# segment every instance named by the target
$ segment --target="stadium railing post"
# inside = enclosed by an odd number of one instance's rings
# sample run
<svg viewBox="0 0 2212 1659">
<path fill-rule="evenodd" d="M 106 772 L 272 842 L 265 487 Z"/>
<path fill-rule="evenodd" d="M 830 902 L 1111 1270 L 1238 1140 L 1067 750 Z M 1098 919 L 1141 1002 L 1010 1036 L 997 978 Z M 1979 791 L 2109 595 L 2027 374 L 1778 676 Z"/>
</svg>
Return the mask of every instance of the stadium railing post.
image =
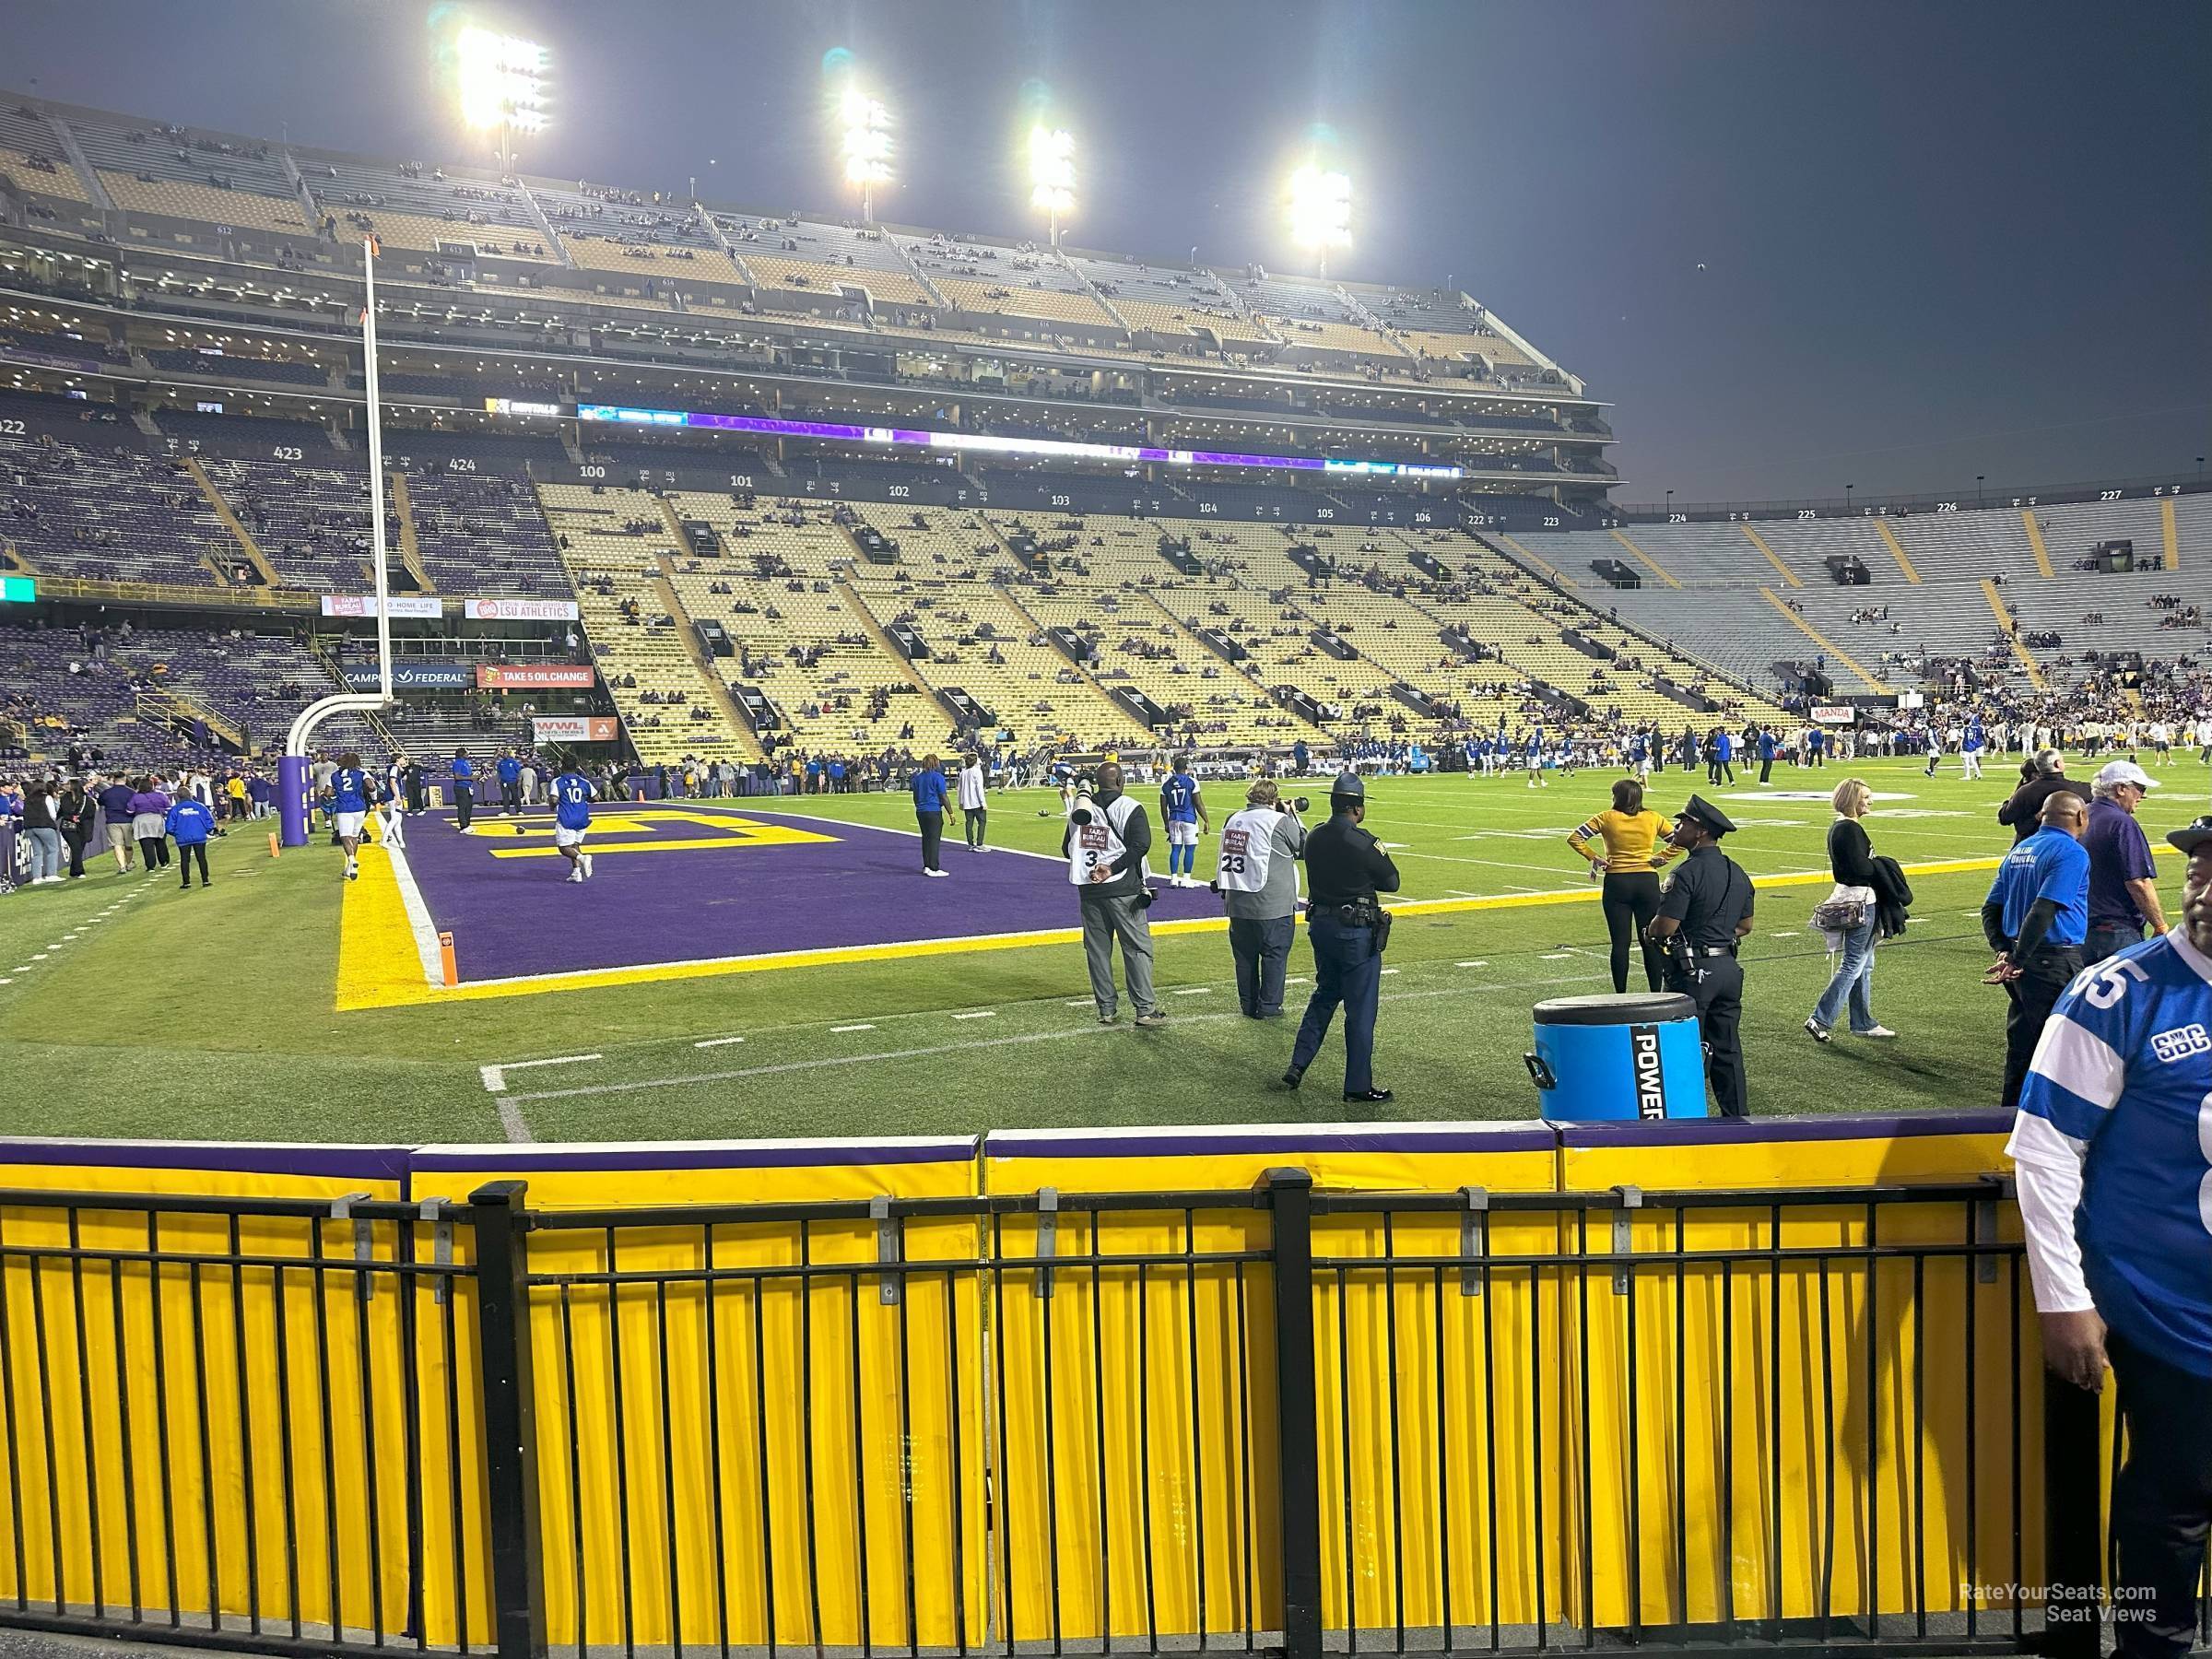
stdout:
<svg viewBox="0 0 2212 1659">
<path fill-rule="evenodd" d="M 497 1182 L 471 1194 L 477 1273 L 477 1313 L 488 1508 L 488 1552 L 498 1659 L 543 1659 L 547 1652 L 543 1564 L 540 1550 L 533 1362 L 528 1306 L 525 1182 Z"/>
<path fill-rule="evenodd" d="M 1322 1633 L 1321 1550 L 1311 1221 L 1312 1176 L 1304 1169 L 1278 1168 L 1264 1171 L 1261 1183 L 1270 1195 L 1272 1213 L 1272 1273 L 1275 1319 L 1280 1571 L 1283 1597 L 1283 1649 L 1285 1659 L 1319 1659 Z"/>
<path fill-rule="evenodd" d="M 2044 1637 L 2038 1651 L 2048 1659 L 2095 1659 L 2100 1651 L 2103 1541 L 2100 1521 L 2100 1397 L 2046 1372 L 2042 1378 L 2044 1486 Z"/>
</svg>

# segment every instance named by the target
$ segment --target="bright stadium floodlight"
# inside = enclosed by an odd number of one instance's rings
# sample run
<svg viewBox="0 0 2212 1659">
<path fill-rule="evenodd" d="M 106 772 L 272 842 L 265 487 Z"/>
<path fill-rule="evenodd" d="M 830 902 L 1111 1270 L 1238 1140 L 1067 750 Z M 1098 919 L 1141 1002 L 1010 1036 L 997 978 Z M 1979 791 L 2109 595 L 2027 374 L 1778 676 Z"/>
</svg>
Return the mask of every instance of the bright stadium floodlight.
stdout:
<svg viewBox="0 0 2212 1659">
<path fill-rule="evenodd" d="M 1300 246 L 1315 249 L 1320 275 L 1325 276 L 1328 250 L 1350 245 L 1350 181 L 1346 174 L 1308 164 L 1295 171 L 1289 182 L 1290 227 L 1293 238 Z"/>
<path fill-rule="evenodd" d="M 849 84 L 840 100 L 841 144 L 846 182 L 860 187 L 863 221 L 872 222 L 873 188 L 892 179 L 890 118 L 887 106 Z"/>
<path fill-rule="evenodd" d="M 529 41 L 471 26 L 463 29 L 455 41 L 462 117 L 470 126 L 496 128 L 500 134 L 502 177 L 512 175 L 512 136 L 516 132 L 537 133 L 546 126 L 545 88 L 546 53 L 544 48 Z"/>
<path fill-rule="evenodd" d="M 1059 245 L 1061 218 L 1072 212 L 1075 205 L 1074 139 L 1065 130 L 1049 129 L 1041 124 L 1032 127 L 1029 139 L 1030 170 L 1032 185 L 1031 205 L 1048 214 L 1049 240 L 1053 248 Z"/>
</svg>

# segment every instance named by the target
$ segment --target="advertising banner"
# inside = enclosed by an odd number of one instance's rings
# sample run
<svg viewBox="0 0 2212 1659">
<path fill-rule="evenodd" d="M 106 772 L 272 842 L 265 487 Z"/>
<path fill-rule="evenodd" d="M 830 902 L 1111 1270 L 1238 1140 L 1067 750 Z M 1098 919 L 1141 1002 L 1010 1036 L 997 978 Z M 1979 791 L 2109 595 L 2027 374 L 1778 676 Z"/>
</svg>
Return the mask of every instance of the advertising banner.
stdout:
<svg viewBox="0 0 2212 1659">
<path fill-rule="evenodd" d="M 1851 706 L 1825 704 L 1812 706 L 1810 710 L 1811 718 L 1815 723 L 1826 725 L 1846 725 L 1855 724 L 1858 710 Z"/>
<path fill-rule="evenodd" d="M 590 665 L 550 664 L 535 665 L 501 665 L 479 664 L 475 670 L 475 684 L 478 688 L 499 690 L 563 688 L 589 688 L 596 682 L 595 669 Z"/>
<path fill-rule="evenodd" d="M 535 717 L 532 722 L 533 741 L 536 744 L 616 741 L 619 724 L 613 717 Z"/>
<path fill-rule="evenodd" d="M 392 595 L 387 602 L 387 613 L 390 617 L 436 619 L 442 615 L 442 603 L 437 596 L 417 595 Z M 377 615 L 374 595 L 346 595 L 325 594 L 321 596 L 321 614 L 327 617 L 371 618 Z"/>
<path fill-rule="evenodd" d="M 463 662 L 427 660 L 395 660 L 393 665 L 393 685 L 394 691 L 443 691 L 473 688 L 478 682 L 473 665 Z M 348 667 L 347 677 L 350 685 L 357 689 L 375 689 L 379 677 L 374 661 Z"/>
<path fill-rule="evenodd" d="M 472 597 L 462 600 L 463 615 L 468 620 L 573 621 L 579 618 L 579 606 L 572 601 L 521 598 L 492 598 Z"/>
</svg>

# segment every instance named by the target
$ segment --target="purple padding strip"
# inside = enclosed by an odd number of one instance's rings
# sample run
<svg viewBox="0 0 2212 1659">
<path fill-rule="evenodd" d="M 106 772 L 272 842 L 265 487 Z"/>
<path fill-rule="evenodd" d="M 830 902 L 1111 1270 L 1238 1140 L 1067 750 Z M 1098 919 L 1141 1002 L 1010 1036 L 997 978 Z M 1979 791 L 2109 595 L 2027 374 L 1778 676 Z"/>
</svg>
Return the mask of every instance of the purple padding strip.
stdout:
<svg viewBox="0 0 2212 1659">
<path fill-rule="evenodd" d="M 418 1148 L 411 1162 L 418 1176 L 442 1171 L 495 1172 L 520 1170 L 556 1170 L 565 1172 L 611 1172 L 706 1169 L 746 1169 L 971 1162 L 975 1143 L 962 1139 L 925 1145 L 889 1147 L 861 1142 L 756 1147 L 739 1144 L 641 1148 L 620 1147 L 564 1148 L 544 1144 L 459 1151 Z"/>
<path fill-rule="evenodd" d="M 395 1146 L 264 1146 L 253 1144 L 0 1140 L 0 1164 L 144 1169 L 200 1170 L 220 1172 L 404 1181 L 413 1149 Z"/>
<path fill-rule="evenodd" d="M 994 1134 L 984 1139 L 984 1155 L 994 1159 L 1025 1157 L 1085 1158 L 1184 1157 L 1340 1151 L 1348 1153 L 1436 1154 L 1476 1152 L 1553 1151 L 1557 1144 L 1551 1128 L 1543 1125 L 1501 1125 L 1418 1135 L 1379 1130 L 1371 1134 L 1300 1135 L 1293 1130 L 1278 1138 L 1198 1134 L 1096 1137 L 1078 1135 Z"/>
<path fill-rule="evenodd" d="M 2008 1113 L 1981 1112 L 1850 1116 L 1819 1115 L 1796 1118 L 1700 1119 L 1555 1123 L 1563 1149 L 1627 1146 L 1740 1145 L 1827 1141 L 1894 1139 L 1943 1135 L 1985 1135 L 2009 1132 L 2014 1119 Z"/>
</svg>

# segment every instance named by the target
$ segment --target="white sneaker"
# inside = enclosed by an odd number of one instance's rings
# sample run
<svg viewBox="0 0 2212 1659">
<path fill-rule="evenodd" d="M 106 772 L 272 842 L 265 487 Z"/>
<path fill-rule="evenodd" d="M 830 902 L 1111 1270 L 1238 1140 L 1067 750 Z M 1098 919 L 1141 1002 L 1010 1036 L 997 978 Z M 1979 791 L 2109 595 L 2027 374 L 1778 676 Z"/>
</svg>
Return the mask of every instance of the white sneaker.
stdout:
<svg viewBox="0 0 2212 1659">
<path fill-rule="evenodd" d="M 929 868 L 923 872 L 925 877 L 945 877 L 948 873 L 940 868 Z"/>
<path fill-rule="evenodd" d="M 593 856 L 587 853 L 580 855 L 580 862 L 582 876 L 587 879 L 591 878 L 593 875 Z"/>
<path fill-rule="evenodd" d="M 1876 1040 L 1895 1040 L 1899 1034 L 1893 1030 L 1878 1025 L 1865 1030 L 1853 1032 L 1854 1036 Z"/>
<path fill-rule="evenodd" d="M 568 884 L 581 884 L 584 879 L 582 871 L 579 868 L 571 871 L 565 880 Z"/>
</svg>

